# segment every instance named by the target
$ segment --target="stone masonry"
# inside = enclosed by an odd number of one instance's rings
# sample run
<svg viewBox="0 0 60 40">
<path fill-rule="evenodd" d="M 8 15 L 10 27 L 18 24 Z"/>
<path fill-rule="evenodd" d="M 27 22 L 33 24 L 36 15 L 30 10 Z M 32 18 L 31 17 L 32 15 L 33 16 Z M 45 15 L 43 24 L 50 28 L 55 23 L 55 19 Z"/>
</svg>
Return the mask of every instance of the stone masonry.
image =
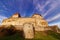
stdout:
<svg viewBox="0 0 60 40">
<path fill-rule="evenodd" d="M 10 18 L 3 20 L 2 25 L 8 25 L 5 27 L 8 27 L 10 25 L 16 26 L 14 27 L 18 30 L 23 30 L 25 38 L 29 38 L 30 40 L 30 38 L 34 38 L 34 30 L 37 31 L 45 31 L 45 27 L 47 31 L 48 29 L 49 31 L 48 27 L 48 23 L 41 15 L 37 14 L 32 15 L 32 17 L 23 17 L 25 18 L 21 17 L 18 13 L 15 13 L 15 14 L 10 17 Z"/>
</svg>

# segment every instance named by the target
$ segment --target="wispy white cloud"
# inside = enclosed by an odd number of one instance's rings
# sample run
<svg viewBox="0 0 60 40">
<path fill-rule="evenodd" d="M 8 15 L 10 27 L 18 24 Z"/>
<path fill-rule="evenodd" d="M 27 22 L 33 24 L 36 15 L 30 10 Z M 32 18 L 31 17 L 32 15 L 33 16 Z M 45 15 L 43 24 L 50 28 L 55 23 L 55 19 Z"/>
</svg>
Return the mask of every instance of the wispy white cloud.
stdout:
<svg viewBox="0 0 60 40">
<path fill-rule="evenodd" d="M 48 25 L 50 26 L 57 25 L 60 29 L 60 22 L 56 22 L 58 23 L 52 23 Z"/>
<path fill-rule="evenodd" d="M 40 3 L 37 3 L 36 8 L 37 9 L 39 9 L 39 11 L 43 11 L 46 6 L 50 3 L 52 2 L 50 1 L 45 1 L 47 2 L 43 5 L 40 5 Z"/>
<path fill-rule="evenodd" d="M 56 13 L 58 14 L 53 17 L 48 19 L 45 19 L 49 22 L 57 19 L 60 18 L 60 13 Z"/>
<path fill-rule="evenodd" d="M 5 20 L 7 17 L 0 15 L 0 26 L 4 18 Z"/>
<path fill-rule="evenodd" d="M 48 14 L 58 6 L 58 3 L 57 2 L 53 2 L 50 6 L 50 9 L 45 13 L 44 13 L 43 17 L 44 17 Z"/>
<path fill-rule="evenodd" d="M 59 5 L 59 3 L 54 0 L 48 0 L 45 2 L 46 3 L 41 5 L 39 1 L 40 0 L 33 0 L 34 5 L 35 5 L 37 10 L 45 14 L 42 14 L 43 18 L 44 17 L 49 14 L 53 9 L 54 11 L 56 7 L 57 8 Z M 50 7 L 47 11 L 45 9 L 45 8 L 48 4 Z M 45 10 L 46 12 L 44 12 Z M 47 6 L 47 8 L 48 8 L 48 7 Z"/>
</svg>

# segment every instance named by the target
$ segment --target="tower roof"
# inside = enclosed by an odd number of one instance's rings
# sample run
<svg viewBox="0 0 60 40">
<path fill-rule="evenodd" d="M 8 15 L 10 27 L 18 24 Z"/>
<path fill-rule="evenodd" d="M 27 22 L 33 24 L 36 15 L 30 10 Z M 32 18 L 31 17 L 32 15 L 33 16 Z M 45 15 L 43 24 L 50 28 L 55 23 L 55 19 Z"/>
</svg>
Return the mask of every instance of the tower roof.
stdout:
<svg viewBox="0 0 60 40">
<path fill-rule="evenodd" d="M 43 17 L 39 14 L 36 13 L 31 16 L 33 17 L 39 16 Z"/>
<path fill-rule="evenodd" d="M 19 13 L 17 12 L 13 15 L 19 15 L 17 16 L 21 17 Z"/>
<path fill-rule="evenodd" d="M 15 14 L 11 17 L 21 17 L 19 13 L 17 12 L 18 13 L 13 13 Z"/>
<path fill-rule="evenodd" d="M 39 14 L 35 13 L 34 15 L 33 13 L 33 17 L 35 15 L 40 15 L 41 17 L 41 14 Z"/>
</svg>

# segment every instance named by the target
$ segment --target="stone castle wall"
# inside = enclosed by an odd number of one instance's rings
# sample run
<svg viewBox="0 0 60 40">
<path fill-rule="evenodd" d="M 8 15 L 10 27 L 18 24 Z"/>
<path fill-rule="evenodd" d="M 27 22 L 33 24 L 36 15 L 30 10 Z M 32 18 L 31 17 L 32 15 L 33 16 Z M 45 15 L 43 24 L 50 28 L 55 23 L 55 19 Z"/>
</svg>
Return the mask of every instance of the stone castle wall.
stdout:
<svg viewBox="0 0 60 40">
<path fill-rule="evenodd" d="M 16 14 L 11 17 L 11 18 L 3 20 L 2 25 L 18 25 L 22 26 L 26 23 L 30 23 L 33 24 L 33 25 L 36 31 L 37 30 L 41 30 L 39 28 L 43 29 L 41 28 L 46 27 L 48 27 L 48 24 L 46 20 L 44 20 L 42 16 L 36 14 L 34 15 L 30 18 L 22 18 L 18 16 L 20 15 Z"/>
<path fill-rule="evenodd" d="M 43 31 L 48 30 L 48 22 L 45 20 L 44 19 L 41 15 L 35 14 L 31 17 L 29 18 L 25 18 L 19 17 L 19 14 L 14 14 L 12 17 L 7 19 L 3 20 L 2 25 L 8 25 L 5 27 L 9 27 L 7 26 L 12 25 L 18 30 L 23 30 L 25 35 L 25 38 L 33 38 L 34 36 L 34 30 L 37 31 Z M 28 35 L 27 36 L 27 34 L 28 34 Z"/>
</svg>

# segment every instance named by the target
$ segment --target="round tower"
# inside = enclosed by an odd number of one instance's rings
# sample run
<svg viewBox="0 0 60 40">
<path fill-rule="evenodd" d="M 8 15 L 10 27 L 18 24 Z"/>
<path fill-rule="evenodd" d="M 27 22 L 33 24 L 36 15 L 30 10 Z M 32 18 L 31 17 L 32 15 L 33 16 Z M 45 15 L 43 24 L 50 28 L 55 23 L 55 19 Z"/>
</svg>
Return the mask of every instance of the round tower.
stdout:
<svg viewBox="0 0 60 40">
<path fill-rule="evenodd" d="M 19 13 L 18 12 L 16 13 L 11 17 L 16 18 L 21 17 Z"/>
</svg>

